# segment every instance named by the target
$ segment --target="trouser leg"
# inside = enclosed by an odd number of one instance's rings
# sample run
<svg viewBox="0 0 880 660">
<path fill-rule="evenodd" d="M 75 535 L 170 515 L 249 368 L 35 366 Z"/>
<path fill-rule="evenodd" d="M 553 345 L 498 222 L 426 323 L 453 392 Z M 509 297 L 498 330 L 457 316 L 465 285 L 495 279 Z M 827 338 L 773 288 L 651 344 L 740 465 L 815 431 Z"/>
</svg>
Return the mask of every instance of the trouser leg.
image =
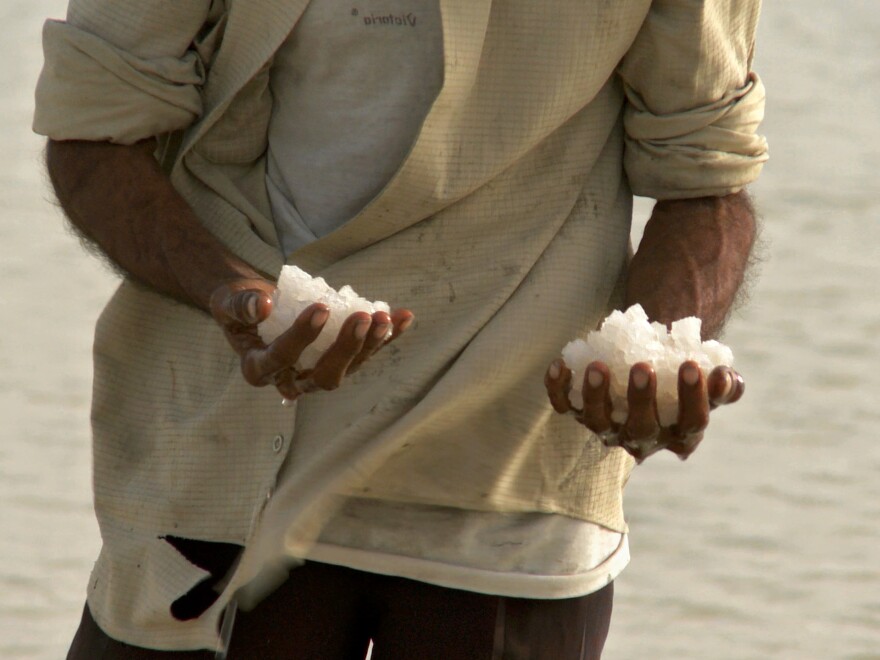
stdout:
<svg viewBox="0 0 880 660">
<path fill-rule="evenodd" d="M 498 610 L 498 597 L 445 588 L 402 578 L 384 577 L 377 582 L 379 601 L 385 605 L 374 636 L 373 660 L 490 660 L 494 641 L 496 619 Z"/>
<path fill-rule="evenodd" d="M 302 566 L 292 570 L 287 581 L 252 611 L 238 614 L 234 627 L 228 656 L 228 660 L 364 660 L 377 613 L 369 598 L 371 574 L 325 564 L 308 562 Z"/>
<path fill-rule="evenodd" d="M 227 660 L 364 660 L 369 643 L 375 608 L 366 600 L 371 587 L 366 583 L 373 575 L 318 563 L 309 563 L 293 570 L 285 583 L 251 612 L 239 612 L 234 626 Z M 208 651 L 161 651 L 137 647 L 112 639 L 97 626 L 86 605 L 81 623 L 66 660 L 213 660 L 215 653 Z"/>
<path fill-rule="evenodd" d="M 537 600 L 499 597 L 445 588 L 402 578 L 388 577 L 317 563 L 309 563 L 292 571 L 289 580 L 251 612 L 238 614 L 231 641 L 228 660 L 363 660 L 370 638 L 375 641 L 373 660 L 596 660 L 600 657 L 609 629 L 613 595 L 612 583 L 594 594 L 578 598 L 557 600 Z M 94 623 L 87 606 L 67 660 L 212 660 L 213 653 L 205 651 L 183 651 L 165 652 L 139 648 L 111 639 Z"/>
<path fill-rule="evenodd" d="M 521 599 L 491 596 L 450 589 L 398 578 L 384 578 L 381 588 L 381 599 L 386 605 L 375 634 L 373 660 L 596 660 L 600 658 L 609 629 L 613 597 L 612 583 L 595 593 L 577 598 L 554 600 Z"/>
<path fill-rule="evenodd" d="M 503 640 L 499 657 L 505 660 L 542 660 L 547 659 L 596 660 L 600 658 L 609 631 L 613 599 L 613 583 L 609 583 L 606 587 L 594 593 L 578 598 L 555 600 L 537 600 L 508 598 L 502 599 L 503 612 L 499 616 L 499 626 L 504 628 L 498 633 Z"/>
<path fill-rule="evenodd" d="M 67 660 L 213 660 L 214 653 L 206 651 L 180 651 L 166 652 L 132 646 L 111 638 L 98 627 L 86 605 L 83 612 L 81 622 L 67 655 Z"/>
</svg>

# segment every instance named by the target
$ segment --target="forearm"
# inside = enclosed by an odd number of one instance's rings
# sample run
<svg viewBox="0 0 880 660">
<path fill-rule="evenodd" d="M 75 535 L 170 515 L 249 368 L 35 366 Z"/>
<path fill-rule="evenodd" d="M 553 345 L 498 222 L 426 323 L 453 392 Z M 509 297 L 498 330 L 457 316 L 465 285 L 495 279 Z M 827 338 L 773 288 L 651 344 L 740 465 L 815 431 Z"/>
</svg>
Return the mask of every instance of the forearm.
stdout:
<svg viewBox="0 0 880 660">
<path fill-rule="evenodd" d="M 744 281 L 756 235 L 756 220 L 747 194 L 743 191 L 723 197 L 712 197 L 658 202 L 647 225 L 641 242 L 630 266 L 627 288 L 627 304 L 641 303 L 651 319 L 667 324 L 685 316 L 697 316 L 703 320 L 703 338 L 718 336 Z"/>
<path fill-rule="evenodd" d="M 238 279 L 262 279 L 260 274 L 236 257 L 202 226 L 190 207 L 174 188 L 152 155 L 152 140 L 127 147 L 103 142 L 50 141 L 47 148 L 47 167 L 55 192 L 68 218 L 85 237 L 96 244 L 111 260 L 137 280 L 160 292 L 203 309 L 208 309 L 211 294 L 223 283 Z"/>
</svg>

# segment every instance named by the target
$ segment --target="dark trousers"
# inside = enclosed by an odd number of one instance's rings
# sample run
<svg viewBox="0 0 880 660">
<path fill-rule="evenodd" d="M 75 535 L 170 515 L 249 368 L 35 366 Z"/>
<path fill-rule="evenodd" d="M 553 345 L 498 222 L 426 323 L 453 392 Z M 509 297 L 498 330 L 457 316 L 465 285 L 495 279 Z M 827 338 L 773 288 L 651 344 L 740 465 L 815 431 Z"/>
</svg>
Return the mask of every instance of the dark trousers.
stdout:
<svg viewBox="0 0 880 660">
<path fill-rule="evenodd" d="M 250 612 L 237 614 L 228 656 L 229 660 L 364 660 L 370 640 L 374 641 L 373 660 L 583 660 L 600 658 L 609 628 L 613 596 L 613 583 L 585 597 L 556 600 L 538 600 L 490 596 L 312 562 L 293 570 L 285 584 Z M 160 652 L 131 646 L 109 638 L 95 623 L 86 607 L 67 660 L 212 660 L 213 653 L 205 651 Z"/>
</svg>

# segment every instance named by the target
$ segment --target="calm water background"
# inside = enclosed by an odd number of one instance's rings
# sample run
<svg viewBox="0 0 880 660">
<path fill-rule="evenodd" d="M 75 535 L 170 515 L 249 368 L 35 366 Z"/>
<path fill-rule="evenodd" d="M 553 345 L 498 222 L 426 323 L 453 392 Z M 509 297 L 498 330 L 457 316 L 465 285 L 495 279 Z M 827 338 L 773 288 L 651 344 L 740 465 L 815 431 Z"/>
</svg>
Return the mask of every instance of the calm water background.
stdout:
<svg viewBox="0 0 880 660">
<path fill-rule="evenodd" d="M 764 129 L 771 143 L 772 159 L 754 190 L 764 217 L 767 258 L 749 306 L 732 321 L 726 337 L 749 384 L 747 397 L 734 408 L 717 412 L 702 449 L 687 464 L 667 457 L 653 458 L 633 474 L 626 496 L 634 561 L 618 582 L 615 615 L 606 654 L 610 660 L 700 658 L 880 659 L 880 450 L 876 436 L 880 424 L 878 359 L 880 254 L 880 4 L 871 1 L 781 0 L 765 4 L 756 66 L 770 93 Z M 0 165 L 0 374 L 0 658 L 61 659 L 77 624 L 90 568 L 100 545 L 91 509 L 88 417 L 91 334 L 96 317 L 115 280 L 66 233 L 49 198 L 39 164 L 41 141 L 29 133 L 33 85 L 41 63 L 39 33 L 43 16 L 63 16 L 64 0 L 3 0 L 0 13 L 5 30 L 0 45 L 0 148 L 5 155 Z M 642 218 L 650 205 L 640 203 L 637 211 Z"/>
</svg>

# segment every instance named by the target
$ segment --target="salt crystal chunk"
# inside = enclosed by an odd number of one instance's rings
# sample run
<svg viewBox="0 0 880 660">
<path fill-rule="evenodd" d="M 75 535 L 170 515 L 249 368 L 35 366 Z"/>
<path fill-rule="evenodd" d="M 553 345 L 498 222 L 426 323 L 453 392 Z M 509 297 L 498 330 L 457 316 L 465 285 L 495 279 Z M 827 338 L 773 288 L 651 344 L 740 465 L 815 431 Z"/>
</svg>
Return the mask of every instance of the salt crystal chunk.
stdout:
<svg viewBox="0 0 880 660">
<path fill-rule="evenodd" d="M 304 309 L 315 302 L 320 302 L 328 306 L 331 314 L 319 335 L 302 353 L 296 367 L 300 370 L 312 368 L 322 353 L 334 342 L 343 323 L 352 313 L 363 311 L 371 314 L 377 311 L 391 312 L 389 305 L 382 301 L 369 301 L 361 297 L 348 285 L 342 286 L 338 291 L 329 286 L 322 277 L 313 278 L 303 270 L 295 266 L 284 266 L 280 274 L 272 312 L 270 316 L 258 326 L 260 337 L 267 344 L 274 340 L 289 328 Z M 389 327 L 388 336 L 392 333 Z"/>
<path fill-rule="evenodd" d="M 694 317 L 688 317 L 672 323 L 671 330 L 669 334 L 672 340 L 673 345 L 680 350 L 686 351 L 691 350 L 699 350 L 701 343 L 700 337 L 701 325 L 701 319 Z"/>
<path fill-rule="evenodd" d="M 733 353 L 728 346 L 713 340 L 702 342 L 700 336 L 701 322 L 699 318 L 690 317 L 674 322 L 670 333 L 661 323 L 649 323 L 647 315 L 640 305 L 634 305 L 624 312 L 615 311 L 607 317 L 598 331 L 590 332 L 585 340 L 573 340 L 562 349 L 562 358 L 572 372 L 571 403 L 579 409 L 582 405 L 582 387 L 585 370 L 589 363 L 599 360 L 607 364 L 611 374 L 610 393 L 613 405 L 612 420 L 620 424 L 626 420 L 628 408 L 626 398 L 630 367 L 637 362 L 651 363 L 657 377 L 657 400 L 660 423 L 665 426 L 673 424 L 678 417 L 678 370 L 682 362 L 694 359 L 705 374 L 720 365 L 733 366 Z"/>
</svg>

